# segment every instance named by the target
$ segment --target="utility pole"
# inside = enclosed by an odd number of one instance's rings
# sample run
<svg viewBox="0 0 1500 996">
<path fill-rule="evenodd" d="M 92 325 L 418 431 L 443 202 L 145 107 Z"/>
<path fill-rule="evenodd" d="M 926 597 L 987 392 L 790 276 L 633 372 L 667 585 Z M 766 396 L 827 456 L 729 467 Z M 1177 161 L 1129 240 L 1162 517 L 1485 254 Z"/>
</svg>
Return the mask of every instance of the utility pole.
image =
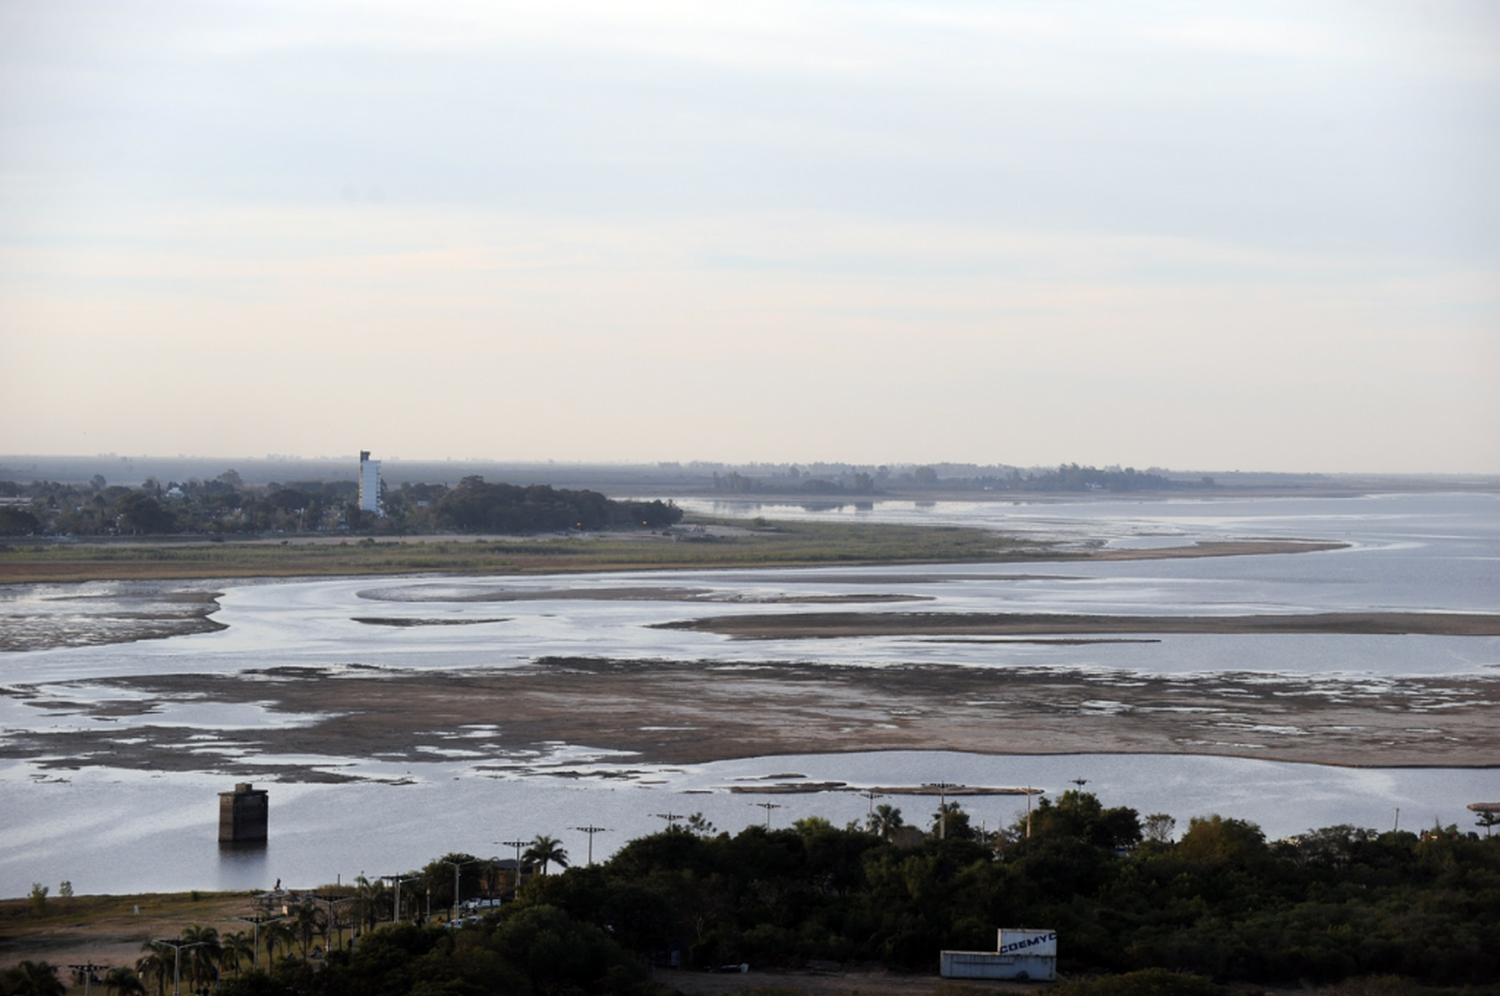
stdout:
<svg viewBox="0 0 1500 996">
<path fill-rule="evenodd" d="M 681 814 L 669 812 L 665 813 L 660 813 L 654 814 L 657 818 L 661 818 L 667 821 L 669 830 L 675 829 L 676 821 L 686 818 Z"/>
<path fill-rule="evenodd" d="M 884 798 L 884 794 L 876 792 L 872 788 L 858 793 L 861 797 L 865 797 L 869 802 L 867 812 L 867 816 L 873 816 L 873 801 L 878 798 Z"/>
<path fill-rule="evenodd" d="M 590 825 L 573 828 L 574 830 L 588 834 L 588 848 L 587 852 L 588 856 L 587 862 L 588 866 L 592 866 L 592 845 L 594 834 L 601 832 L 609 832 L 608 828 L 598 827 L 591 824 Z"/>
<path fill-rule="evenodd" d="M 780 804 L 766 802 L 755 803 L 751 804 L 766 810 L 766 829 L 770 830 L 770 824 L 771 810 L 779 808 L 783 808 Z"/>
<path fill-rule="evenodd" d="M 945 807 L 946 803 L 946 790 L 957 787 L 956 783 L 940 782 L 935 783 L 927 783 L 924 787 L 938 789 L 940 794 L 939 825 L 939 834 L 940 840 L 945 839 L 946 817 Z"/>
<path fill-rule="evenodd" d="M 310 895 L 311 900 L 324 902 L 328 908 L 328 925 L 330 929 L 337 929 L 337 944 L 342 949 L 342 925 L 337 923 L 334 906 L 339 904 L 357 901 L 357 897 L 344 897 L 322 896 L 314 893 Z"/>
</svg>

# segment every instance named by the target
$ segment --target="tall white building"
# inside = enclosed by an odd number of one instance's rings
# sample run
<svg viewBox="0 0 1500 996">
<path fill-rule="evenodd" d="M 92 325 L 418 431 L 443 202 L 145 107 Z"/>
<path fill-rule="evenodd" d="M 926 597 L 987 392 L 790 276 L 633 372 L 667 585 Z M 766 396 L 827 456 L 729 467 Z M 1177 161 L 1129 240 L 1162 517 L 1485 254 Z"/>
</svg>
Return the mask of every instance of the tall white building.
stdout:
<svg viewBox="0 0 1500 996">
<path fill-rule="evenodd" d="M 370 459 L 370 451 L 360 451 L 359 496 L 359 506 L 361 510 L 380 514 L 380 478 L 379 473 L 380 461 Z"/>
</svg>

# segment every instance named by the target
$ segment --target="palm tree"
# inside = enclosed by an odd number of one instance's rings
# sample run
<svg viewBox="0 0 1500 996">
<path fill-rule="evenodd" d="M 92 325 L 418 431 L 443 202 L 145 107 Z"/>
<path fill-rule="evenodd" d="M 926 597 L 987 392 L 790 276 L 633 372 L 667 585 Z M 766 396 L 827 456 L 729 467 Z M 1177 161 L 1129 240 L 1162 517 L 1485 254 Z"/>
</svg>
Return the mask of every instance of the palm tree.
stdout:
<svg viewBox="0 0 1500 996">
<path fill-rule="evenodd" d="M 293 929 L 300 945 L 303 958 L 308 956 L 313 937 L 321 933 L 326 933 L 321 922 L 319 912 L 313 904 L 306 903 L 296 908 Z"/>
<path fill-rule="evenodd" d="M 104 978 L 104 984 L 107 990 L 116 996 L 138 996 L 145 992 L 144 986 L 135 969 L 125 966 L 111 968 Z"/>
<path fill-rule="evenodd" d="M 195 924 L 183 930 L 180 941 L 188 955 L 188 968 L 195 988 L 213 981 L 217 965 L 221 957 L 222 949 L 217 930 L 212 927 Z"/>
<path fill-rule="evenodd" d="M 294 932 L 291 924 L 285 920 L 279 920 L 268 923 L 262 931 L 262 938 L 265 945 L 271 965 L 274 966 L 274 960 L 277 946 L 289 952 L 294 941 Z"/>
<path fill-rule="evenodd" d="M 542 874 L 547 875 L 549 863 L 556 863 L 562 868 L 567 868 L 569 863 L 566 851 L 562 847 L 560 841 L 547 835 L 538 835 L 523 854 L 523 860 L 540 864 Z"/>
<path fill-rule="evenodd" d="M 381 910 L 390 903 L 390 890 L 380 881 L 371 881 L 362 875 L 355 878 L 356 898 L 356 920 L 372 930 L 383 918 Z"/>
<path fill-rule="evenodd" d="M 165 980 L 172 972 L 172 959 L 165 953 L 169 950 L 158 942 L 148 940 L 141 949 L 149 953 L 137 960 L 135 968 L 138 974 L 142 979 L 154 978 L 158 988 L 158 996 L 165 996 Z"/>
<path fill-rule="evenodd" d="M 66 990 L 64 984 L 58 976 L 58 968 L 45 961 L 36 962 L 29 960 L 23 960 L 1 977 L 7 983 L 6 991 L 17 996 L 64 996 Z"/>
<path fill-rule="evenodd" d="M 237 974 L 242 968 L 244 961 L 254 959 L 254 941 L 251 934 L 242 930 L 223 934 L 220 938 L 221 946 L 220 965 L 221 969 L 227 966 L 229 971 Z"/>
<path fill-rule="evenodd" d="M 889 839 L 904 823 L 900 809 L 887 804 L 883 804 L 875 808 L 874 812 L 867 818 L 867 829 L 883 839 Z"/>
</svg>

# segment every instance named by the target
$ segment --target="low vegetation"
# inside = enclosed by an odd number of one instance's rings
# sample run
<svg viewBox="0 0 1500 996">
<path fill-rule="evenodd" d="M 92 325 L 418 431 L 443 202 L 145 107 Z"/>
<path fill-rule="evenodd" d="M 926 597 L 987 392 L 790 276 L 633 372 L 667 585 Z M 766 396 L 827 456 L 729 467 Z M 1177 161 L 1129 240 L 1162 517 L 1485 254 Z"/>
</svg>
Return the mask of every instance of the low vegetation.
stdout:
<svg viewBox="0 0 1500 996">
<path fill-rule="evenodd" d="M 669 530 L 503 539 L 462 537 L 318 539 L 299 535 L 271 541 L 213 541 L 165 538 L 147 541 L 37 542 L 13 539 L 0 546 L 0 582 L 354 575 L 449 571 L 477 574 L 539 573 L 605 570 L 854 564 L 942 563 L 1059 558 L 1045 543 L 1025 542 L 972 529 L 847 523 L 779 523 L 773 527 L 745 523 L 734 529 L 679 527 Z"/>
</svg>

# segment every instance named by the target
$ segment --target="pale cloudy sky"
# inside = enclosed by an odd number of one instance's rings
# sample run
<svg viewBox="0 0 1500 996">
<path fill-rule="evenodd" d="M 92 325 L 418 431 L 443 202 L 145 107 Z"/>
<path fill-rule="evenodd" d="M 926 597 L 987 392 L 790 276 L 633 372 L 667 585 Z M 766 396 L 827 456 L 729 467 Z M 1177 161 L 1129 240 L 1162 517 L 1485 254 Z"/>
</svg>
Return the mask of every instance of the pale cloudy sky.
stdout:
<svg viewBox="0 0 1500 996">
<path fill-rule="evenodd" d="M 0 0 L 0 452 L 243 455 L 278 453 L 579 460 L 1073 461 L 1219 470 L 1500 471 L 1500 4 L 1470 3 L 749 2 L 281 2 Z"/>
</svg>

